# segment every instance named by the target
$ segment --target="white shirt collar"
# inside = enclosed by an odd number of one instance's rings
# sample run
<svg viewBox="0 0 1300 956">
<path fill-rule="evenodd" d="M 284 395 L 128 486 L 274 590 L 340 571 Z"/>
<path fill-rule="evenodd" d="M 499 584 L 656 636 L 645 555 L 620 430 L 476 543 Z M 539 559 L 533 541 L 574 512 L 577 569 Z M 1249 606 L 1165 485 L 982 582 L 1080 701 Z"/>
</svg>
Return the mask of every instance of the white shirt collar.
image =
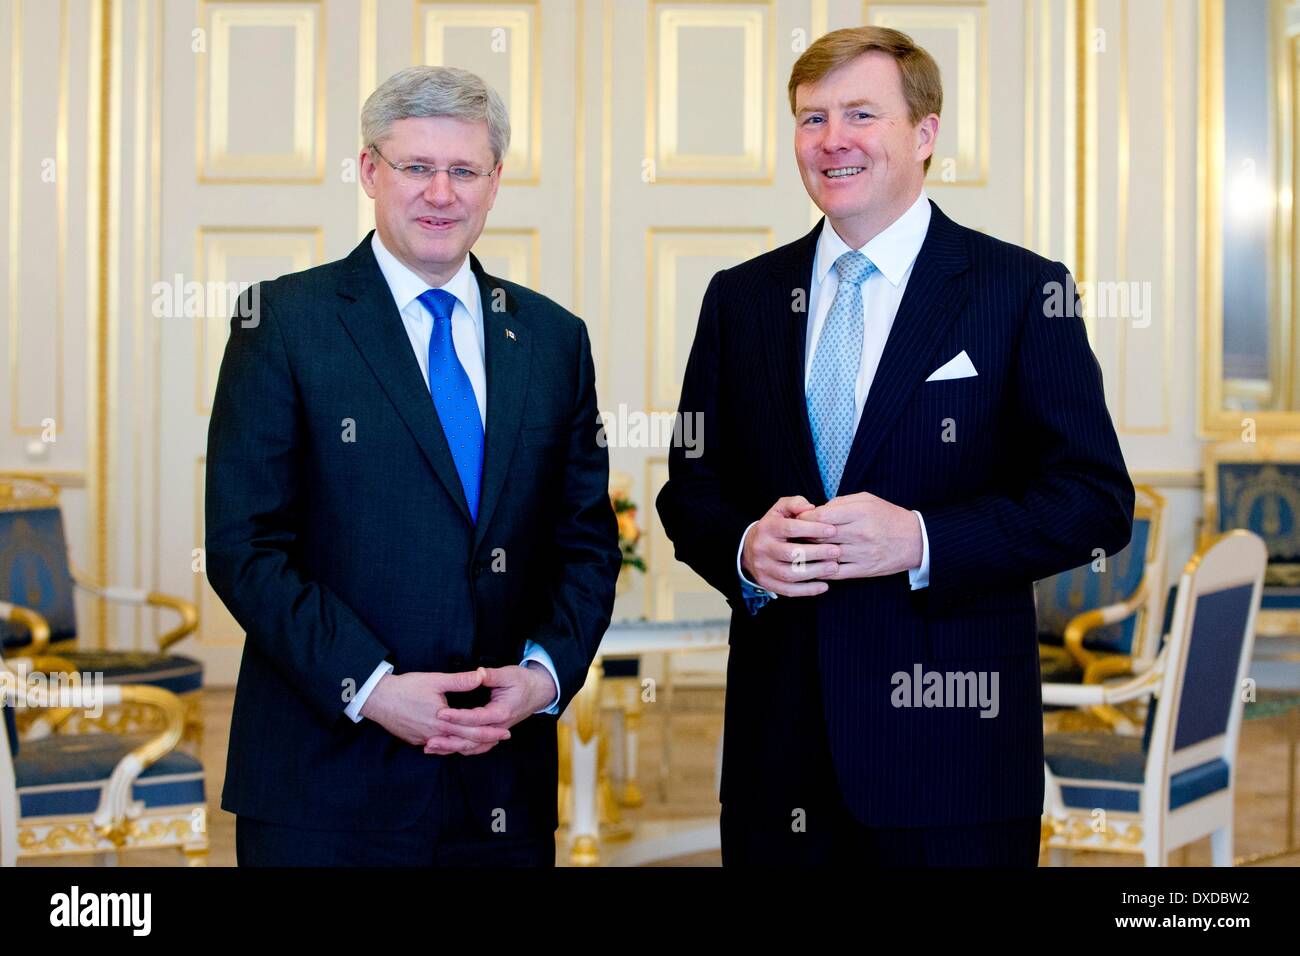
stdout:
<svg viewBox="0 0 1300 956">
<path fill-rule="evenodd" d="M 894 286 L 898 286 L 917 257 L 924 242 L 931 217 L 931 207 L 924 188 L 914 203 L 898 218 L 858 250 L 874 263 L 880 273 Z M 838 234 L 827 219 L 819 237 L 815 254 L 813 278 L 817 285 L 821 283 L 839 257 L 852 249 Z"/>
<path fill-rule="evenodd" d="M 372 248 L 381 271 L 389 286 L 399 311 L 403 311 L 417 298 L 432 287 L 393 255 L 382 243 L 376 230 L 372 237 Z M 450 293 L 473 315 L 471 289 L 475 281 L 467 254 L 457 272 L 441 288 Z"/>
</svg>

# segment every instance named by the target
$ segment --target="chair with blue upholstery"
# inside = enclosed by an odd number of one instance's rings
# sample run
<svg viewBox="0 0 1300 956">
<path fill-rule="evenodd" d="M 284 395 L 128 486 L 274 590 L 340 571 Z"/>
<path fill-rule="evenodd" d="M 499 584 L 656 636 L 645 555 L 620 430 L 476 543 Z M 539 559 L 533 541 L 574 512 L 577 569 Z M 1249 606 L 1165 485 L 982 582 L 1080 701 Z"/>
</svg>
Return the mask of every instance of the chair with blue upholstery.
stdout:
<svg viewBox="0 0 1300 956">
<path fill-rule="evenodd" d="M 1045 735 L 1046 783 L 1043 832 L 1046 845 L 1051 851 L 1088 850 L 1141 853 L 1147 865 L 1166 865 L 1169 852 L 1209 835 L 1214 866 L 1227 866 L 1233 863 L 1233 800 L 1238 738 L 1267 557 L 1265 542 L 1250 532 L 1236 529 L 1203 546 L 1186 565 L 1178 586 L 1168 639 L 1150 668 L 1124 683 L 1108 685 L 1044 684 L 1043 702 L 1072 707 L 1094 707 L 1141 699 L 1148 701 L 1145 733 L 1140 737 L 1107 732 L 1055 733 Z"/>
<path fill-rule="evenodd" d="M 25 658 L 8 663 L 0 656 L 0 857 L 0 866 L 15 866 L 17 861 L 72 854 L 104 855 L 125 851 L 173 847 L 180 850 L 190 865 L 204 865 L 209 846 L 204 771 L 198 759 L 176 749 L 185 721 L 183 704 L 176 695 L 154 686 L 127 684 L 107 685 L 88 675 L 65 673 L 53 678 L 29 669 Z M 60 707 L 93 713 L 106 707 L 128 705 L 156 709 L 164 729 L 156 735 L 59 734 L 36 740 L 19 740 L 15 715 L 28 708 Z"/>
<path fill-rule="evenodd" d="M 1300 441 L 1260 439 L 1256 442 L 1235 441 L 1210 444 L 1205 448 L 1204 536 L 1212 536 L 1237 527 L 1252 531 L 1265 541 L 1269 558 L 1257 633 L 1262 637 L 1300 636 Z"/>
<path fill-rule="evenodd" d="M 1150 486 L 1135 486 L 1135 505 L 1131 543 L 1115 554 L 1035 583 L 1041 669 L 1044 682 L 1093 682 L 1116 673 L 1141 673 L 1154 657 L 1163 600 L 1166 553 L 1165 499 Z"/>
<path fill-rule="evenodd" d="M 11 658 L 25 658 L 36 669 L 102 673 L 107 684 L 148 684 L 179 695 L 186 712 L 185 741 L 197 753 L 202 731 L 201 713 L 202 663 L 192 658 L 167 653 L 168 649 L 197 629 L 197 612 L 192 602 L 142 589 L 97 586 L 75 576 L 70 565 L 57 489 L 43 482 L 0 474 L 0 602 L 5 602 L 0 617 L 0 649 Z M 180 615 L 180 625 L 158 637 L 158 651 L 87 650 L 77 647 L 76 588 L 112 602 L 167 609 Z M 161 725 L 155 708 L 129 703 L 107 709 L 99 719 L 91 721 L 82 714 L 55 709 L 41 719 L 46 730 L 80 732 L 95 729 L 131 734 L 157 731 Z"/>
</svg>

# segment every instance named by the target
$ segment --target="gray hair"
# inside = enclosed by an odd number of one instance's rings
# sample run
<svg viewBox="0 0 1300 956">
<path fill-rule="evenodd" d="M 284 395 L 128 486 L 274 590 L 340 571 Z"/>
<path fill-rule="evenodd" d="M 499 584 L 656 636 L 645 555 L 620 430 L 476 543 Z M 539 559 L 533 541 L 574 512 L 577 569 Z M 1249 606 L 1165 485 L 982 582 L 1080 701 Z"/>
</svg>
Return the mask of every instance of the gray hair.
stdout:
<svg viewBox="0 0 1300 956">
<path fill-rule="evenodd" d="M 500 162 L 510 144 L 510 127 L 508 113 L 500 96 L 477 75 L 464 69 L 440 66 L 414 66 L 402 70 L 389 77 L 368 97 L 361 111 L 361 130 L 365 146 L 380 143 L 388 134 L 393 123 L 406 118 L 449 116 L 470 121 L 486 121 L 495 164 Z"/>
</svg>

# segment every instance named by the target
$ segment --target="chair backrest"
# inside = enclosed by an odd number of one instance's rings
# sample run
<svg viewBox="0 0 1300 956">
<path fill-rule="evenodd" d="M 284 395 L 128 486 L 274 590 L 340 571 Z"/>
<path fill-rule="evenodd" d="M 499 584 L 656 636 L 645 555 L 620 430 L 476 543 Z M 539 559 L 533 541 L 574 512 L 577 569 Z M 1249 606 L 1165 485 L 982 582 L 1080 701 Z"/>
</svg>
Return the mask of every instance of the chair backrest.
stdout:
<svg viewBox="0 0 1300 956">
<path fill-rule="evenodd" d="M 49 622 L 52 642 L 71 638 L 76 634 L 74 588 L 57 489 L 43 482 L 0 474 L 0 599 L 38 611 Z M 0 620 L 0 646 L 14 648 L 27 643 L 26 631 Z"/>
<path fill-rule="evenodd" d="M 1300 587 L 1300 442 L 1262 440 L 1256 443 L 1236 441 L 1209 445 L 1206 450 L 1205 527 L 1207 536 L 1237 528 L 1252 531 L 1265 541 L 1270 562 L 1265 583 L 1273 586 Z"/>
<path fill-rule="evenodd" d="M 1170 630 L 1166 644 L 1163 677 L 1150 710 L 1147 744 L 1147 784 L 1162 789 L 1151 795 L 1161 807 L 1169 807 L 1169 778 L 1182 774 L 1183 781 L 1193 780 L 1198 770 L 1203 770 L 1207 789 L 1230 787 L 1244 702 L 1244 685 L 1251 656 L 1267 558 L 1266 545 L 1258 535 L 1235 529 L 1202 546 L 1186 565 L 1179 583 Z"/>
<path fill-rule="evenodd" d="M 1149 659 L 1154 653 L 1162 603 L 1165 554 L 1165 499 L 1149 486 L 1136 486 L 1132 536 L 1126 548 L 1106 559 L 1104 574 L 1089 563 L 1035 583 L 1038 629 L 1043 634 L 1063 635 L 1071 619 L 1084 612 L 1125 601 L 1146 585 L 1146 599 L 1138 614 L 1119 623 L 1089 631 L 1084 642 L 1089 649 L 1126 654 Z"/>
</svg>

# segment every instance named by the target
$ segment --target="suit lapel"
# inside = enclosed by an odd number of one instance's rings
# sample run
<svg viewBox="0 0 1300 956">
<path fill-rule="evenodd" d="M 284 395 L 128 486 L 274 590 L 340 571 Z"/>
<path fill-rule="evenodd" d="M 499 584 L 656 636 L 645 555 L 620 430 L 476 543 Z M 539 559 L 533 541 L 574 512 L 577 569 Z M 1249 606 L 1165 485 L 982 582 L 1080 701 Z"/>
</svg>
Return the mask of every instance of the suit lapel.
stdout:
<svg viewBox="0 0 1300 956">
<path fill-rule="evenodd" d="M 467 522 L 470 518 L 467 501 L 426 382 L 423 377 L 389 287 L 374 257 L 369 234 L 348 258 L 349 267 L 336 290 L 340 299 L 339 318 L 392 404 Z"/>
<path fill-rule="evenodd" d="M 775 347 L 764 349 L 775 385 L 775 396 L 779 422 L 786 434 L 785 447 L 790 448 L 799 483 L 798 490 L 812 501 L 819 502 L 825 498 L 815 453 L 806 407 L 804 376 L 810 285 L 817 240 L 824 223 L 824 218 L 808 235 L 783 249 L 774 266 L 773 273 L 776 289 L 770 300 L 777 304 L 768 314 L 769 336 Z M 795 310 L 793 303 L 802 304 L 802 310 Z"/>
<path fill-rule="evenodd" d="M 858 487 L 885 437 L 916 389 L 933 368 L 936 350 L 962 308 L 970 291 L 962 275 L 968 267 L 968 255 L 958 228 L 931 202 L 931 222 L 893 323 L 860 420 L 840 484 L 850 490 Z"/>
<path fill-rule="evenodd" d="M 479 284 L 484 319 L 487 404 L 484 465 L 475 538 L 475 550 L 481 542 L 502 492 L 507 471 L 519 433 L 529 382 L 531 331 L 521 320 L 517 302 L 497 280 L 484 272 L 477 258 L 470 254 L 471 267 Z"/>
</svg>

